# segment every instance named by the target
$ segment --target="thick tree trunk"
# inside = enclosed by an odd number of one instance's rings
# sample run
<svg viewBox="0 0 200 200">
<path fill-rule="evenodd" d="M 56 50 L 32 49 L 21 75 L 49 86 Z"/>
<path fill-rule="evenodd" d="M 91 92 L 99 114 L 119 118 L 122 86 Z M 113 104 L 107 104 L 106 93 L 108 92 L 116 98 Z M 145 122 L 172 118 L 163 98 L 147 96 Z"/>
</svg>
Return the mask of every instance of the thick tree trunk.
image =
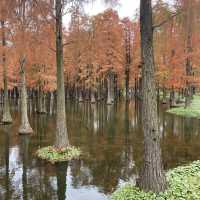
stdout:
<svg viewBox="0 0 200 200">
<path fill-rule="evenodd" d="M 62 0 L 56 0 L 55 9 L 56 7 L 56 54 L 57 74 L 57 107 L 56 126 L 56 141 L 55 146 L 58 148 L 62 148 L 62 147 L 66 148 L 69 144 L 68 136 L 67 132 L 66 119 L 65 100 L 64 78 L 63 56 L 63 50 L 62 31 Z"/>
<path fill-rule="evenodd" d="M 3 115 L 2 122 L 5 123 L 12 123 L 12 118 L 10 112 L 9 100 L 8 96 L 8 92 L 7 75 L 6 59 L 5 50 L 6 44 L 5 31 L 5 27 L 3 19 L 1 22 L 2 36 L 2 40 L 3 52 L 2 57 L 3 73 L 3 78 L 4 90 L 3 107 Z"/>
<path fill-rule="evenodd" d="M 158 122 L 157 103 L 156 98 L 155 75 L 155 71 L 153 49 L 153 39 L 152 16 L 152 9 L 151 0 L 141 0 L 140 11 L 141 36 L 142 62 L 143 63 L 142 70 L 142 90 L 143 94 L 142 103 L 142 124 L 144 135 L 144 165 L 139 182 L 140 188 L 146 191 L 160 192 L 165 190 L 166 186 L 166 180 L 163 169 L 161 155 L 160 140 L 160 136 L 158 128 Z"/>
<path fill-rule="evenodd" d="M 31 127 L 28 119 L 27 106 L 27 93 L 26 86 L 25 71 L 24 67 L 25 63 L 25 58 L 21 58 L 20 65 L 20 77 L 21 81 L 20 83 L 21 91 L 20 95 L 21 95 L 20 99 L 21 103 L 20 107 L 21 111 L 21 124 L 19 128 L 19 134 L 28 134 L 33 133 L 33 131 Z"/>
</svg>

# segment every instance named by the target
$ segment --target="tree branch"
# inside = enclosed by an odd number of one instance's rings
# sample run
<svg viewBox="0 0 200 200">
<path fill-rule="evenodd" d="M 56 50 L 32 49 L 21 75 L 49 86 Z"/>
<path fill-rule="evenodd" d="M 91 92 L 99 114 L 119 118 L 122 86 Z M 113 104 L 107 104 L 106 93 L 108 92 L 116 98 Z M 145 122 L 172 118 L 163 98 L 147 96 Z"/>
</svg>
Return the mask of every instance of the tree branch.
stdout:
<svg viewBox="0 0 200 200">
<path fill-rule="evenodd" d="M 153 30 L 154 30 L 162 26 L 168 22 L 182 13 L 182 11 L 178 11 L 180 12 L 175 13 L 169 17 L 158 24 L 153 26 Z"/>
<path fill-rule="evenodd" d="M 65 43 L 64 42 L 63 47 L 71 44 L 75 42 L 74 41 L 70 41 Z"/>
</svg>

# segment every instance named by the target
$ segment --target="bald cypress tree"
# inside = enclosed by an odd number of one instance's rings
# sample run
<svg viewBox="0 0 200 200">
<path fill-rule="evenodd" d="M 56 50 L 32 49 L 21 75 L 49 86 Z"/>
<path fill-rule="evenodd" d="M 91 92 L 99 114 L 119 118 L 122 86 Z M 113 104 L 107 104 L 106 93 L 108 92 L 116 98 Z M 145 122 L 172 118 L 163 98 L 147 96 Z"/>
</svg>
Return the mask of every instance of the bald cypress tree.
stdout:
<svg viewBox="0 0 200 200">
<path fill-rule="evenodd" d="M 142 92 L 143 96 L 142 103 L 142 124 L 144 135 L 144 164 L 139 182 L 140 188 L 146 191 L 160 192 L 165 190 L 166 186 L 166 180 L 163 169 L 162 163 L 160 143 L 160 136 L 158 126 L 158 122 L 157 103 L 156 96 L 155 73 L 154 55 L 153 46 L 153 37 L 152 14 L 152 4 L 151 0 L 140 0 L 140 12 L 141 46 L 142 68 Z"/>
</svg>

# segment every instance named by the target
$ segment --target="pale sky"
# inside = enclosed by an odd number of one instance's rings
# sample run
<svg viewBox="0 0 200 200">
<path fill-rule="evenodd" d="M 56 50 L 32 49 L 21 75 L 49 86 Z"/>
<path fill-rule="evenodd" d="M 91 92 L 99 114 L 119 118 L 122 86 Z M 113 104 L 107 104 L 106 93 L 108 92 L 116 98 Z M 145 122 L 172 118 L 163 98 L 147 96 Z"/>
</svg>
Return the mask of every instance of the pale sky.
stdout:
<svg viewBox="0 0 200 200">
<path fill-rule="evenodd" d="M 140 0 L 118 0 L 120 4 L 113 8 L 116 10 L 117 10 L 120 17 L 121 18 L 127 17 L 132 18 L 134 17 L 136 13 L 138 13 L 139 10 Z M 90 15 L 95 15 L 102 12 L 108 8 L 109 8 L 109 6 L 104 4 L 104 0 L 94 0 L 94 2 L 89 4 L 85 6 L 85 10 L 86 14 Z M 64 17 L 64 23 L 66 27 L 70 20 L 70 16 L 68 15 Z M 163 1 L 171 4 L 175 1 L 173 0 L 165 0 Z M 153 3 L 157 2 L 155 1 L 157 0 L 152 0 Z"/>
<path fill-rule="evenodd" d="M 119 15 L 121 18 L 126 17 L 133 17 L 137 8 L 138 11 L 139 7 L 139 4 L 140 0 L 119 0 L 119 4 L 121 5 L 116 6 L 114 9 L 118 11 Z M 105 3 L 104 5 L 103 0 L 96 0 L 95 3 L 92 3 L 87 6 L 86 7 L 85 9 L 86 13 L 90 15 L 94 15 L 99 13 L 103 11 L 110 6 L 105 6 Z"/>
<path fill-rule="evenodd" d="M 140 0 L 119 0 L 119 5 L 113 8 L 118 11 L 120 18 L 126 17 L 133 18 L 136 13 L 136 10 L 139 10 L 139 4 Z M 103 0 L 97 0 L 93 2 L 95 3 L 91 3 L 86 6 L 85 5 L 85 10 L 86 14 L 90 15 L 95 15 L 102 12 L 108 8 L 109 8 L 108 4 L 107 6 L 105 5 Z M 70 20 L 70 16 L 69 15 L 65 15 L 63 21 L 66 28 Z"/>
</svg>

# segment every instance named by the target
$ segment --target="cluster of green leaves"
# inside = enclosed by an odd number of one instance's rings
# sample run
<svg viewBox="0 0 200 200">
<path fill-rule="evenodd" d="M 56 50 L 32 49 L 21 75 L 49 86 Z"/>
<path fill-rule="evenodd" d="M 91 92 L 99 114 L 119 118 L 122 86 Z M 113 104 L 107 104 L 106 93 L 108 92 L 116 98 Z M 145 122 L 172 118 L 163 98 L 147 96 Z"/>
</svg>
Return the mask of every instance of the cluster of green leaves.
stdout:
<svg viewBox="0 0 200 200">
<path fill-rule="evenodd" d="M 178 107 L 179 108 L 174 108 L 167 110 L 167 112 L 173 114 L 186 117 L 199 118 L 200 118 L 200 96 L 194 96 L 194 97 L 191 104 L 188 108 L 184 108 L 184 106 Z"/>
<path fill-rule="evenodd" d="M 191 164 L 187 166 L 181 166 L 167 172 L 166 177 L 167 175 L 168 188 L 165 192 L 157 194 L 151 192 L 147 193 L 142 191 L 138 188 L 129 184 L 113 193 L 112 197 L 111 195 L 111 200 L 200 200 L 200 161 L 196 161 Z"/>
<path fill-rule="evenodd" d="M 67 161 L 73 160 L 74 159 L 78 159 L 80 157 L 81 153 L 80 149 L 76 147 L 72 146 L 65 148 L 57 148 L 53 146 L 47 146 L 49 147 L 44 147 L 40 149 L 36 152 L 36 155 L 41 159 L 47 160 L 48 161 L 52 163 Z"/>
</svg>

